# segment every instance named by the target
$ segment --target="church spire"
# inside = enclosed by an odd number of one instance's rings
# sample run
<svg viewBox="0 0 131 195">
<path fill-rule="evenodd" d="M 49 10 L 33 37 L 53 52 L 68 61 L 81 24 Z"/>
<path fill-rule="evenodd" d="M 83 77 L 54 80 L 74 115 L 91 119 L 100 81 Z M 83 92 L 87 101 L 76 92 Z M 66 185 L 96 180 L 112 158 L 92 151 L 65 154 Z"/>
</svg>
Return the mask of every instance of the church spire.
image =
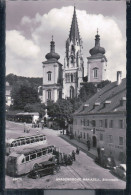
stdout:
<svg viewBox="0 0 131 195">
<path fill-rule="evenodd" d="M 73 15 L 72 22 L 70 30 L 70 35 L 69 33 L 70 42 L 72 40 L 75 44 L 75 42 L 77 39 L 80 44 L 80 38 L 78 24 L 77 22 L 76 9 L 74 4 L 74 11 Z"/>
</svg>

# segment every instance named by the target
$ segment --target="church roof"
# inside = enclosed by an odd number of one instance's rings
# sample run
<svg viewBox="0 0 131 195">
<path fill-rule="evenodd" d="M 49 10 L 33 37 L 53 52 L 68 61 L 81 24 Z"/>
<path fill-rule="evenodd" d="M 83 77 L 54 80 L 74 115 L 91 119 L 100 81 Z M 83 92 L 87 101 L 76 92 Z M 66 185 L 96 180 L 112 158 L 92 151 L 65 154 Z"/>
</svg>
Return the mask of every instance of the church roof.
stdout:
<svg viewBox="0 0 131 195">
<path fill-rule="evenodd" d="M 126 101 L 126 79 L 124 78 L 118 86 L 117 81 L 111 83 L 107 85 L 98 92 L 84 103 L 74 114 L 75 115 L 95 114 L 109 113 L 126 112 L 126 104 L 121 103 L 124 101 Z M 86 106 L 87 105 L 89 106 Z"/>
<path fill-rule="evenodd" d="M 74 43 L 77 39 L 78 40 L 80 44 L 80 37 L 78 25 L 77 19 L 75 5 L 74 7 L 74 11 L 73 15 L 72 22 L 70 30 L 70 35 L 69 33 L 70 42 L 72 40 Z"/>
</svg>

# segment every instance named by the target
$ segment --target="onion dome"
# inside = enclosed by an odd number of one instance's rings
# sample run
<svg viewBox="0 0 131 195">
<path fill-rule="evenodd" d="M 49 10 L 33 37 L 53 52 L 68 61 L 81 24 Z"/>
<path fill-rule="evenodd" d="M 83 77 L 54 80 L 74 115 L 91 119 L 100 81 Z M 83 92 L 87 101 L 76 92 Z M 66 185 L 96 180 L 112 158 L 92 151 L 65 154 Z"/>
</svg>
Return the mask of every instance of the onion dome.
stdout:
<svg viewBox="0 0 131 195">
<path fill-rule="evenodd" d="M 102 55 L 105 54 L 105 49 L 102 47 L 100 47 L 100 36 L 98 34 L 98 29 L 97 31 L 97 35 L 95 37 L 95 47 L 94 47 L 89 51 L 91 55 L 95 55 L 100 54 Z"/>
<path fill-rule="evenodd" d="M 45 56 L 47 60 L 54 59 L 58 60 L 60 57 L 60 55 L 56 53 L 55 52 L 55 42 L 53 40 L 53 35 L 52 37 L 52 41 L 49 43 L 51 43 L 50 46 L 50 53 L 46 54 L 46 56 Z"/>
</svg>

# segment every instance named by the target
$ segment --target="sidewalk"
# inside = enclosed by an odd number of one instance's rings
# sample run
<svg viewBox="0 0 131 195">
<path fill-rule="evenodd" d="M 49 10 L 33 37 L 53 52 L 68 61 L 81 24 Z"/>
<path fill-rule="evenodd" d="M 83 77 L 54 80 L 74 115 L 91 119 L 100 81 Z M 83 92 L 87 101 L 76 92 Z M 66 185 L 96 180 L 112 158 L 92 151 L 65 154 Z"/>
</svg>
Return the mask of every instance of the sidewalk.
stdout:
<svg viewBox="0 0 131 195">
<path fill-rule="evenodd" d="M 79 147 L 81 151 L 85 152 L 88 156 L 94 159 L 95 159 L 96 156 L 97 158 L 97 153 L 96 149 L 92 148 L 91 148 L 89 152 L 88 149 L 86 145 L 86 144 L 83 143 L 78 141 L 79 140 L 74 139 L 70 139 L 69 136 L 61 134 L 60 133 L 60 137 L 65 140 L 71 144 L 76 147 Z"/>
</svg>

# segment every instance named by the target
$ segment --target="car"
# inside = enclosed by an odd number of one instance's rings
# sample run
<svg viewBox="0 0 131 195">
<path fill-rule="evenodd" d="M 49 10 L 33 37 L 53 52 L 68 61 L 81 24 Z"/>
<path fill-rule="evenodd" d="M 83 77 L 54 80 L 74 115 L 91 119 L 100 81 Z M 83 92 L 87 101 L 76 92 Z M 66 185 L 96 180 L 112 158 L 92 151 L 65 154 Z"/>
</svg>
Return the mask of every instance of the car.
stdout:
<svg viewBox="0 0 131 195">
<path fill-rule="evenodd" d="M 57 174 L 55 173 L 59 172 L 60 168 L 60 166 L 55 163 L 50 161 L 45 161 L 47 162 L 40 163 L 37 167 L 37 168 L 31 171 L 28 175 L 29 179 L 30 178 L 36 179 L 41 177 L 44 176 L 52 174 Z"/>
<path fill-rule="evenodd" d="M 95 158 L 95 162 L 101 166 L 105 168 L 107 168 L 111 169 L 116 166 L 115 162 L 113 157 L 108 156 L 104 155 L 101 159 L 97 157 Z"/>
<path fill-rule="evenodd" d="M 121 164 L 113 168 L 112 172 L 119 177 L 125 180 L 126 180 L 126 164 Z"/>
</svg>

